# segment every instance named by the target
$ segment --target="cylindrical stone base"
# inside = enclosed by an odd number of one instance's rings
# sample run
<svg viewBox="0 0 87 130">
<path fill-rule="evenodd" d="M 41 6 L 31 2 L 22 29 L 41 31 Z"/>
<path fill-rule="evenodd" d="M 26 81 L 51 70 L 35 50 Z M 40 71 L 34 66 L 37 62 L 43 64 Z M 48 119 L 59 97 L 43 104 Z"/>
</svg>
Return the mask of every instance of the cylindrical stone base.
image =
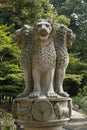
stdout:
<svg viewBox="0 0 87 130">
<path fill-rule="evenodd" d="M 51 127 L 53 126 L 49 127 L 30 127 L 26 126 L 25 125 L 24 130 L 65 130 L 61 127 L 63 126 L 55 126 Z"/>
<path fill-rule="evenodd" d="M 60 98 L 47 98 L 41 99 L 43 98 L 35 99 L 31 99 L 25 98 L 15 99 L 13 103 L 13 117 L 15 118 L 15 122 L 19 125 L 24 126 L 23 130 L 65 130 L 61 127 L 70 120 L 72 104 L 71 103 L 71 99 L 69 98 L 62 97 Z"/>
</svg>

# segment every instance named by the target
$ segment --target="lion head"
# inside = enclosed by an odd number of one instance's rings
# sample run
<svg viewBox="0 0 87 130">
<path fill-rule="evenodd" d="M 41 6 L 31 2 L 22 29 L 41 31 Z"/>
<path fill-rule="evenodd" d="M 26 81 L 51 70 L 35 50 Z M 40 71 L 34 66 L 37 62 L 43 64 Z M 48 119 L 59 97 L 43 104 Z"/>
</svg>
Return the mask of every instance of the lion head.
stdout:
<svg viewBox="0 0 87 130">
<path fill-rule="evenodd" d="M 36 21 L 34 25 L 34 29 L 36 37 L 36 39 L 43 40 L 47 40 L 52 32 L 53 29 L 52 22 L 48 20 L 43 19 L 39 19 L 41 20 Z"/>
<path fill-rule="evenodd" d="M 32 27 L 28 25 L 24 25 L 23 27 L 17 30 L 16 31 L 13 36 L 14 37 L 12 37 L 17 46 L 21 47 L 22 48 L 26 46 L 24 45 L 26 45 L 28 40 L 29 34 L 32 30 Z"/>
<path fill-rule="evenodd" d="M 66 41 L 67 48 L 68 47 L 72 46 L 73 43 L 76 38 L 76 36 L 71 29 L 67 28 Z"/>
</svg>

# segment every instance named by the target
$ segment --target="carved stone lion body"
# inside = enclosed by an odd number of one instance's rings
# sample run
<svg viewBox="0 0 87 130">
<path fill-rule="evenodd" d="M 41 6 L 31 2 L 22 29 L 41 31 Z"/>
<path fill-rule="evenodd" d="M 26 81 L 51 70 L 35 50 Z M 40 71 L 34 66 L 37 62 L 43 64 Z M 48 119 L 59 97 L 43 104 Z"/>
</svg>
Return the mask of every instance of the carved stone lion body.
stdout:
<svg viewBox="0 0 87 130">
<path fill-rule="evenodd" d="M 31 63 L 31 59 L 32 45 L 33 29 L 31 26 L 25 25 L 23 27 L 17 30 L 16 31 L 13 36 L 13 40 L 15 41 L 16 45 L 20 47 L 21 48 L 20 63 L 21 66 L 24 74 L 25 86 L 25 87 L 24 91 L 17 96 L 18 97 L 24 97 L 28 96 L 31 91 L 32 91 L 33 87 L 32 75 L 31 72 L 32 74 Z"/>
<path fill-rule="evenodd" d="M 34 88 L 33 93 L 30 94 L 30 96 L 37 97 L 43 95 L 45 95 L 49 97 L 52 96 L 56 96 L 58 95 L 54 93 L 53 83 L 55 67 L 56 63 L 56 54 L 55 50 L 54 45 L 52 34 L 52 30 L 53 30 L 51 23 L 45 20 L 41 20 L 36 23 L 34 29 L 35 27 L 35 33 L 33 41 L 34 46 L 33 44 L 32 59 L 32 75 L 34 82 Z"/>
<path fill-rule="evenodd" d="M 68 96 L 68 94 L 67 93 L 63 91 L 63 82 L 65 74 L 66 69 L 69 62 L 69 57 L 67 49 L 67 46 L 73 45 L 72 44 L 75 38 L 74 32 L 66 27 L 62 25 L 58 26 L 59 27 L 54 28 L 51 22 L 47 20 L 41 19 L 36 22 L 33 28 L 27 25 L 25 25 L 20 29 L 16 31 L 13 37 L 13 40 L 18 44 L 16 45 L 21 45 L 22 50 L 21 53 L 21 57 L 20 59 L 21 65 L 23 69 L 25 81 L 25 88 L 24 92 L 18 95 L 20 97 L 24 97 L 28 96 L 29 98 L 36 97 L 44 96 L 51 97 L 58 97 L 58 94 L 64 96 Z M 55 93 L 56 92 L 57 92 L 57 94 Z M 54 81 L 54 85 L 53 83 Z"/>
<path fill-rule="evenodd" d="M 67 66 L 68 66 L 69 62 L 69 56 L 68 52 L 67 47 L 72 45 L 72 44 L 75 39 L 75 35 L 72 31 L 72 30 L 63 25 L 58 26 L 55 30 L 54 41 L 56 52 L 56 67 L 55 71 L 54 84 L 55 91 L 60 95 L 63 96 L 69 96 L 65 91 L 64 93 L 63 86 L 63 82 Z"/>
</svg>

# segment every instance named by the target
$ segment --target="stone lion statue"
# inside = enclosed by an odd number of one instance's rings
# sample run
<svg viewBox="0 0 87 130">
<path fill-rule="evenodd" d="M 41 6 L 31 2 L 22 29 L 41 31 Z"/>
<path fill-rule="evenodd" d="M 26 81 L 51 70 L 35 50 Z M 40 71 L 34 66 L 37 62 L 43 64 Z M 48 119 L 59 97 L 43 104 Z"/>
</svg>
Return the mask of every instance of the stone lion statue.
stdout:
<svg viewBox="0 0 87 130">
<path fill-rule="evenodd" d="M 34 27 L 28 26 L 30 25 L 25 25 L 21 28 L 17 30 L 13 36 L 13 40 L 15 41 L 18 46 L 20 46 L 22 51 L 21 50 L 20 63 L 21 65 L 24 73 L 25 83 L 25 88 L 23 92 L 18 95 L 18 97 L 25 97 L 34 98 L 42 96 L 51 97 L 58 97 L 58 95 L 67 96 L 69 95 L 67 93 L 63 91 L 63 82 L 65 74 L 65 71 L 69 62 L 69 58 L 68 54 L 67 49 L 68 46 L 72 45 L 73 42 L 75 38 L 75 34 L 69 29 L 63 25 L 61 25 L 55 28 L 54 27 L 51 21 L 43 19 L 42 19 L 35 21 Z"/>
<path fill-rule="evenodd" d="M 32 27 L 28 25 L 24 25 L 23 27 L 15 31 L 15 32 L 12 38 L 13 38 L 13 39 L 17 46 L 19 46 L 21 48 L 20 63 L 21 66 L 24 74 L 25 86 L 25 87 L 24 91 L 17 96 L 18 97 L 24 97 L 28 96 L 31 91 L 32 91 L 33 87 L 32 75 L 31 72 L 32 72 L 31 65 L 31 59 L 32 45 L 33 29 Z"/>
<path fill-rule="evenodd" d="M 54 41 L 56 53 L 56 66 L 55 71 L 54 82 L 54 86 L 55 90 L 59 95 L 64 96 L 70 96 L 66 93 L 68 92 L 64 92 L 63 87 L 63 82 L 67 66 L 68 66 L 69 62 L 69 57 L 68 53 L 67 48 L 71 46 L 74 41 L 76 37 L 74 33 L 73 34 L 72 30 L 63 25 L 61 25 L 55 28 L 54 38 Z"/>
<path fill-rule="evenodd" d="M 40 97 L 41 95 L 45 96 L 44 95 L 48 97 L 57 97 L 57 95 L 54 91 L 53 82 L 55 69 L 56 61 L 56 55 L 53 39 L 52 33 L 53 31 L 53 27 L 51 22 L 47 20 L 42 20 L 44 19 L 40 20 L 39 20 L 35 23 L 34 28 L 34 35 L 33 42 L 32 59 L 32 75 L 34 83 L 34 88 L 33 92 L 28 96 L 31 97 Z"/>
<path fill-rule="evenodd" d="M 56 54 L 53 39 L 52 32 L 53 34 L 53 27 L 52 23 L 48 20 L 45 20 L 44 19 L 36 21 L 33 28 L 27 25 L 25 25 L 20 29 L 16 30 L 15 34 L 13 35 L 13 39 L 16 43 L 16 44 L 22 48 L 20 62 L 24 73 L 25 83 L 25 88 L 24 92 L 18 95 L 18 97 L 24 97 L 29 96 L 30 98 L 33 97 L 38 97 L 42 95 L 44 96 L 44 95 L 48 97 L 57 97 L 57 95 L 54 91 L 53 82 L 55 69 L 56 61 Z"/>
</svg>

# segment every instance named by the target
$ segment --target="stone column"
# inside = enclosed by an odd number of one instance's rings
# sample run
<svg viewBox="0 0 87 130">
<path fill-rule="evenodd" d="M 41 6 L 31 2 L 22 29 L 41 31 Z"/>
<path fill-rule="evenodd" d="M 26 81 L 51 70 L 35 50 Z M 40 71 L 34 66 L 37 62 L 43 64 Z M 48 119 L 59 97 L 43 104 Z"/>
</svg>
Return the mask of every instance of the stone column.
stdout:
<svg viewBox="0 0 87 130">
<path fill-rule="evenodd" d="M 23 98 L 18 98 L 14 100 L 13 105 L 13 116 L 18 125 L 23 125 L 25 130 L 63 130 L 62 125 L 63 125 L 70 120 L 71 112 L 71 99 L 69 98 L 63 97 L 59 97 L 61 98 L 39 98 L 35 99 Z"/>
</svg>

